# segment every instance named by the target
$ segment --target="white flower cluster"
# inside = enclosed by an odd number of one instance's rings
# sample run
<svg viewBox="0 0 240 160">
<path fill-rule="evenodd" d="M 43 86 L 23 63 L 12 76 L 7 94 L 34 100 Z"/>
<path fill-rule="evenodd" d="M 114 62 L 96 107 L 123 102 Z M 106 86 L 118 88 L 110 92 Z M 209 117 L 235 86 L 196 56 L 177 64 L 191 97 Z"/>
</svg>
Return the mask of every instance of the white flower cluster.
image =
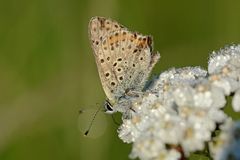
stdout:
<svg viewBox="0 0 240 160">
<path fill-rule="evenodd" d="M 175 160 L 187 157 L 193 152 L 203 150 L 206 146 L 206 142 L 212 141 L 212 134 L 216 129 L 218 125 L 227 121 L 228 117 L 223 111 L 223 108 L 226 104 L 226 96 L 233 95 L 232 105 L 235 112 L 240 112 L 240 45 L 233 45 L 211 55 L 208 65 L 208 72 L 198 67 L 187 67 L 179 69 L 171 69 L 163 73 L 158 77 L 153 80 L 146 91 L 142 93 L 138 93 L 138 96 L 131 96 L 124 98 L 115 106 L 119 111 L 123 112 L 123 122 L 118 131 L 120 138 L 127 143 L 133 143 L 132 153 L 130 155 L 131 158 L 138 158 L 142 160 L 156 159 L 171 160 Z"/>
<path fill-rule="evenodd" d="M 232 119 L 229 118 L 224 124 L 220 126 L 220 128 L 222 132 L 209 143 L 211 153 L 215 160 L 239 160 L 240 158 L 240 121 L 233 123 Z"/>
</svg>

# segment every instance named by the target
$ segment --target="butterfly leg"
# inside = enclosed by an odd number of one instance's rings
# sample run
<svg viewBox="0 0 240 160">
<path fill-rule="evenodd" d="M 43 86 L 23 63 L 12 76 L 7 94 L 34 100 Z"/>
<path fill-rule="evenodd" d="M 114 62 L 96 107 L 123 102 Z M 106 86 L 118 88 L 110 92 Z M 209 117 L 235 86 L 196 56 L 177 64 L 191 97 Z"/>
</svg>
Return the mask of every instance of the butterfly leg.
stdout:
<svg viewBox="0 0 240 160">
<path fill-rule="evenodd" d="M 136 91 L 132 89 L 127 89 L 125 92 L 125 96 L 134 97 L 140 97 L 143 93 L 140 91 Z"/>
</svg>

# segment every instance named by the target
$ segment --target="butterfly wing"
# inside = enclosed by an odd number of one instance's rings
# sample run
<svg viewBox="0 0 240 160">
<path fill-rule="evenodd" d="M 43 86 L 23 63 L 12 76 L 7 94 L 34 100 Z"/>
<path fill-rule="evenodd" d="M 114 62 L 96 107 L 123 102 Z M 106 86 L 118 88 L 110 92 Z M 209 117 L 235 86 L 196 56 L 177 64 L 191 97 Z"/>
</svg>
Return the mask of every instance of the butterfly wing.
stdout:
<svg viewBox="0 0 240 160">
<path fill-rule="evenodd" d="M 100 17 L 95 17 L 91 19 L 89 26 L 89 35 L 92 42 L 92 47 L 94 51 L 95 58 L 99 74 L 103 88 L 107 96 L 111 103 L 113 103 L 126 93 L 127 90 L 141 91 L 142 90 L 151 71 L 154 66 L 157 62 L 160 57 L 159 53 L 152 53 L 152 41 L 151 37 L 132 32 L 120 24 L 113 20 L 107 19 Z"/>
<path fill-rule="evenodd" d="M 109 37 L 114 31 L 125 30 L 127 29 L 115 21 L 101 17 L 94 17 L 90 20 L 89 27 L 89 38 L 91 42 L 93 51 L 94 51 L 95 59 L 97 66 L 100 79 L 105 93 L 108 99 L 112 102 L 116 99 L 115 93 L 117 90 L 118 82 L 112 70 L 112 61 L 115 57 L 114 58 L 114 54 L 110 54 L 114 51 L 106 44 L 107 40 L 103 41 Z"/>
</svg>

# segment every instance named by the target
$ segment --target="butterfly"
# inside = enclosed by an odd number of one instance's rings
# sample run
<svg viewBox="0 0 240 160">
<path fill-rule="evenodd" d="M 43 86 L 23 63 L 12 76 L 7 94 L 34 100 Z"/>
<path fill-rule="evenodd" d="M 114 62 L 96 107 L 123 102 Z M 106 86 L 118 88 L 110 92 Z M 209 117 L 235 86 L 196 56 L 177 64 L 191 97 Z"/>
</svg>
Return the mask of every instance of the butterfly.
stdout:
<svg viewBox="0 0 240 160">
<path fill-rule="evenodd" d="M 104 105 L 107 113 L 111 113 L 115 112 L 114 107 L 118 100 L 126 95 L 129 91 L 133 91 L 140 92 L 143 90 L 151 71 L 160 58 L 160 55 L 157 51 L 156 53 L 152 51 L 153 45 L 152 37 L 143 35 L 139 33 L 130 31 L 125 27 L 114 20 L 102 17 L 94 17 L 90 19 L 88 31 L 89 33 L 89 37 L 94 54 L 97 67 L 102 86 L 107 98 Z"/>
</svg>

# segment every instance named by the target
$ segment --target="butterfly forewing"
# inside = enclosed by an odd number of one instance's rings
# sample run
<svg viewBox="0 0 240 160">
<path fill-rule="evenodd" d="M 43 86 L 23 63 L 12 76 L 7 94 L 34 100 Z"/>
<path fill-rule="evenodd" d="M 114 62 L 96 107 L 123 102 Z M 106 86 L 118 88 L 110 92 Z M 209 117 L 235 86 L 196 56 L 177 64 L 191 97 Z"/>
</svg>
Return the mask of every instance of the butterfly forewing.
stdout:
<svg viewBox="0 0 240 160">
<path fill-rule="evenodd" d="M 98 54 L 99 47 L 99 43 L 103 41 L 103 38 L 107 36 L 112 32 L 118 30 L 126 28 L 119 24 L 115 21 L 101 17 L 94 17 L 90 20 L 89 27 L 89 33 L 90 39 L 92 43 L 92 46 L 94 50 L 95 55 L 96 54 Z"/>
<path fill-rule="evenodd" d="M 119 98 L 123 96 L 127 90 L 141 91 L 142 90 L 151 71 L 153 67 L 159 59 L 159 54 L 155 54 L 151 53 L 152 46 L 151 37 L 142 35 L 134 32 L 128 31 L 128 29 L 124 27 L 120 24 L 113 20 L 107 19 L 100 17 L 95 17 L 91 19 L 89 26 L 89 34 L 97 65 L 99 74 L 103 88 L 105 92 L 107 97 L 110 101 L 112 103 L 116 102 Z"/>
</svg>

